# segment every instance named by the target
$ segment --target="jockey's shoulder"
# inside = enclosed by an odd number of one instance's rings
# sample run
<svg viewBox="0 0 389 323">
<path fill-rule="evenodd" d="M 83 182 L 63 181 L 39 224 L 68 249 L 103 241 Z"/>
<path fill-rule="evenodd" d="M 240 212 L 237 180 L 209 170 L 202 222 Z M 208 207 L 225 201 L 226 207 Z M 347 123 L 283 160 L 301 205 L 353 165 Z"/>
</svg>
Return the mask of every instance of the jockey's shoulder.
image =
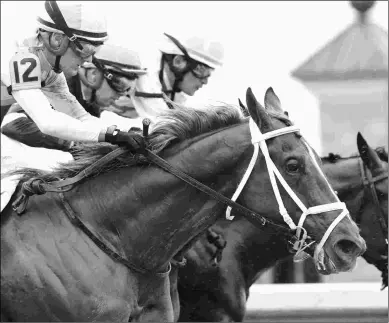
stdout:
<svg viewBox="0 0 389 323">
<path fill-rule="evenodd" d="M 29 63 L 29 77 L 32 78 L 39 74 L 41 81 L 45 81 L 52 69 L 52 67 L 43 54 L 44 45 L 39 39 L 37 34 L 28 37 L 10 42 L 6 46 L 2 46 L 1 65 L 1 81 L 8 87 L 11 83 L 11 74 L 15 73 L 15 69 L 21 69 L 23 64 Z M 27 69 L 24 74 L 26 73 Z"/>
</svg>

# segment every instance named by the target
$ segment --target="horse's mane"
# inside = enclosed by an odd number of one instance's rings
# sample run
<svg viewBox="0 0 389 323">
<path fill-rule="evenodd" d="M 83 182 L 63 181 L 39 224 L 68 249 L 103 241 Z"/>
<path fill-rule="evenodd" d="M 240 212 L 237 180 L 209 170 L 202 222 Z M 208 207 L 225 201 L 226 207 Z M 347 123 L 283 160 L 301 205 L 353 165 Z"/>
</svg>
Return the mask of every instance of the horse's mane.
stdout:
<svg viewBox="0 0 389 323">
<path fill-rule="evenodd" d="M 194 137 L 201 134 L 239 123 L 244 119 L 240 110 L 236 107 L 231 105 L 211 106 L 206 109 L 194 109 L 182 106 L 175 105 L 176 109 L 167 111 L 163 113 L 158 117 L 156 125 L 148 137 L 149 149 L 155 153 L 158 153 L 172 144 Z M 72 177 L 104 156 L 117 148 L 117 146 L 106 143 L 85 143 L 74 146 L 70 151 L 75 160 L 62 164 L 50 172 L 32 168 L 24 168 L 5 174 L 5 176 L 12 175 L 22 175 L 22 181 L 26 180 L 33 177 L 37 177 L 47 182 L 63 178 Z M 125 151 L 120 156 L 108 162 L 95 171 L 91 176 L 104 172 L 128 166 L 148 163 L 144 157 L 136 158 L 130 151 Z"/>
<path fill-rule="evenodd" d="M 353 154 L 348 157 L 341 157 L 341 155 L 332 153 L 329 153 L 328 156 L 323 157 L 321 158 L 323 162 L 335 163 L 340 160 L 350 159 L 352 158 L 356 158 L 360 157 L 360 155 L 356 153 L 357 154 Z M 388 153 L 385 149 L 385 148 L 381 146 L 382 147 L 377 147 L 375 150 L 381 160 L 384 161 L 388 162 Z"/>
<path fill-rule="evenodd" d="M 217 130 L 240 123 L 247 119 L 243 115 L 239 108 L 235 105 L 223 104 L 219 106 L 210 106 L 200 109 L 195 109 L 174 104 L 175 109 L 164 112 L 157 118 L 157 122 L 152 131 L 148 137 L 148 149 L 157 154 L 173 144 L 192 138 L 205 133 Z M 24 168 L 5 174 L 5 176 L 12 175 L 22 175 L 21 181 L 27 180 L 33 177 L 38 178 L 46 182 L 52 181 L 64 178 L 73 177 L 92 164 L 118 147 L 107 143 L 95 143 L 91 144 L 80 144 L 73 147 L 70 151 L 75 160 L 62 164 L 50 172 L 32 168 Z M 114 159 L 109 161 L 94 171 L 89 177 L 128 166 L 147 164 L 148 162 L 144 156 L 135 156 L 128 151 L 124 150 L 120 156 Z M 293 124 L 286 115 L 276 113 L 272 111 L 266 111 L 270 116 L 283 122 L 288 126 Z"/>
</svg>

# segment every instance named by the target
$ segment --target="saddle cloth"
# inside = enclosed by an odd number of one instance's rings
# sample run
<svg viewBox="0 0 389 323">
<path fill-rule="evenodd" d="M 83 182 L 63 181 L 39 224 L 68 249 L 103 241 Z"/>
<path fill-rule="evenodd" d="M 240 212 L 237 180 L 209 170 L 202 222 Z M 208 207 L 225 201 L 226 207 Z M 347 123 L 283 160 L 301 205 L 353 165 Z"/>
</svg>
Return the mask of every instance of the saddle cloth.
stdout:
<svg viewBox="0 0 389 323">
<path fill-rule="evenodd" d="M 12 139 L 0 133 L 1 137 L 1 208 L 0 213 L 4 209 L 10 200 L 20 180 L 20 175 L 13 175 L 9 176 L 7 173 L 11 171 L 26 167 L 49 171 L 56 167 L 61 163 L 65 163 L 74 160 L 70 153 L 58 150 L 42 148 L 31 147 Z M 13 120 L 13 118 L 8 120 L 4 117 L 3 125 Z"/>
</svg>

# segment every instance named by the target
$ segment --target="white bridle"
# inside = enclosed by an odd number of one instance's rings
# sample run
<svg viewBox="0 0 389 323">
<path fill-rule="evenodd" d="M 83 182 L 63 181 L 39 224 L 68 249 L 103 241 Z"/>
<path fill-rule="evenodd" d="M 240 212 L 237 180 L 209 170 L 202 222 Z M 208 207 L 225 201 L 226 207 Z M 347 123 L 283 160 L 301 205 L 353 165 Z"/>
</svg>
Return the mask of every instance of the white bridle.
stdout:
<svg viewBox="0 0 389 323">
<path fill-rule="evenodd" d="M 336 198 L 337 202 L 306 208 L 284 179 L 271 159 L 269 153 L 266 140 L 281 135 L 301 131 L 297 126 L 290 126 L 282 128 L 262 134 L 255 122 L 250 117 L 249 124 L 254 150 L 252 158 L 248 167 L 241 181 L 231 199 L 231 200 L 236 201 L 247 182 L 254 167 L 258 156 L 259 149 L 260 147 L 265 159 L 270 179 L 277 202 L 279 206 L 279 211 L 285 221 L 292 230 L 296 230 L 297 242 L 294 243 L 293 248 L 296 252 L 293 260 L 298 261 L 304 260 L 307 256 L 298 257 L 312 242 L 308 245 L 303 246 L 307 236 L 307 231 L 302 227 L 307 216 L 311 214 L 317 214 L 330 211 L 340 210 L 342 211 L 327 229 L 315 251 L 314 255 L 315 261 L 319 253 L 333 230 L 340 221 L 349 213 L 346 207 L 345 203 L 341 202 L 329 184 L 316 161 L 315 155 L 309 145 L 304 142 L 314 163 Z M 277 177 L 284 188 L 300 209 L 302 213 L 297 226 L 295 224 L 285 207 L 282 200 L 275 177 Z M 226 209 L 226 218 L 231 220 L 235 217 L 231 215 L 231 206 Z"/>
</svg>

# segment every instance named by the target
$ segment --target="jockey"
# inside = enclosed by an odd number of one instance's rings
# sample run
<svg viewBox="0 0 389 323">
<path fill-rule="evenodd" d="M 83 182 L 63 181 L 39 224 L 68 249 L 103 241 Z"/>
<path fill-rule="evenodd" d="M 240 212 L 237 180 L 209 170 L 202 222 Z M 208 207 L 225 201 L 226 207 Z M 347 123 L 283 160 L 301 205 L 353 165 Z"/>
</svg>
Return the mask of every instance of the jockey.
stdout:
<svg viewBox="0 0 389 323">
<path fill-rule="evenodd" d="M 69 141 L 90 142 L 106 141 L 115 144 L 122 144 L 135 151 L 144 145 L 143 138 L 137 133 L 118 130 L 114 124 L 105 124 L 101 120 L 89 114 L 69 91 L 63 71 L 68 75 L 77 75 L 79 66 L 86 62 L 92 62 L 92 57 L 108 38 L 105 19 L 96 12 L 93 3 L 87 3 L 45 1 L 45 10 L 38 18 L 38 29 L 35 36 L 24 40 L 13 57 L 1 57 L 2 62 L 1 79 L 15 99 L 20 107 L 36 124 L 43 134 Z M 13 119 L 4 117 L 3 124 Z M 11 108 L 11 114 L 16 108 Z"/>
<path fill-rule="evenodd" d="M 87 111 L 98 118 L 103 113 L 105 121 L 109 117 L 115 118 L 116 114 L 104 109 L 110 106 L 121 97 L 126 96 L 128 91 L 135 87 L 135 83 L 139 76 L 147 73 L 146 69 L 142 68 L 139 56 L 135 51 L 129 50 L 122 47 L 108 44 L 104 44 L 94 56 L 92 62 L 86 62 L 80 68 L 78 72 L 78 76 L 73 76 L 68 82 L 71 91 Z"/>
<path fill-rule="evenodd" d="M 102 110 L 109 106 L 120 97 L 127 94 L 128 91 L 135 86 L 136 79 L 141 75 L 147 73 L 145 69 L 141 68 L 140 58 L 136 52 L 112 45 L 104 44 L 93 57 L 92 62 L 86 62 L 78 69 L 78 74 L 67 79 L 69 90 L 88 113 L 98 118 L 103 117 L 105 123 L 109 122 L 116 125 L 120 128 L 126 128 L 130 125 L 138 127 L 142 127 L 141 120 L 124 118 L 113 112 Z M 24 115 L 8 123 L 2 127 L 2 133 L 29 146 L 36 147 L 43 147 L 51 149 L 58 149 L 66 151 L 71 147 L 71 142 L 48 136 L 42 133 L 33 121 Z"/>
<path fill-rule="evenodd" d="M 193 96 L 202 86 L 206 85 L 214 69 L 222 66 L 223 62 L 224 52 L 222 45 L 217 42 L 211 42 L 199 37 L 192 37 L 180 39 L 165 33 L 163 41 L 159 48 L 161 55 L 159 71 L 153 75 L 150 74 L 140 77 L 136 86 L 136 92 L 131 94 L 131 98 L 138 113 L 142 117 L 150 117 L 158 115 L 159 111 L 169 108 L 165 101 L 170 101 L 165 98 L 179 104 L 184 104 L 186 99 L 185 95 Z M 165 100 L 155 100 L 159 98 L 164 98 Z"/>
</svg>

